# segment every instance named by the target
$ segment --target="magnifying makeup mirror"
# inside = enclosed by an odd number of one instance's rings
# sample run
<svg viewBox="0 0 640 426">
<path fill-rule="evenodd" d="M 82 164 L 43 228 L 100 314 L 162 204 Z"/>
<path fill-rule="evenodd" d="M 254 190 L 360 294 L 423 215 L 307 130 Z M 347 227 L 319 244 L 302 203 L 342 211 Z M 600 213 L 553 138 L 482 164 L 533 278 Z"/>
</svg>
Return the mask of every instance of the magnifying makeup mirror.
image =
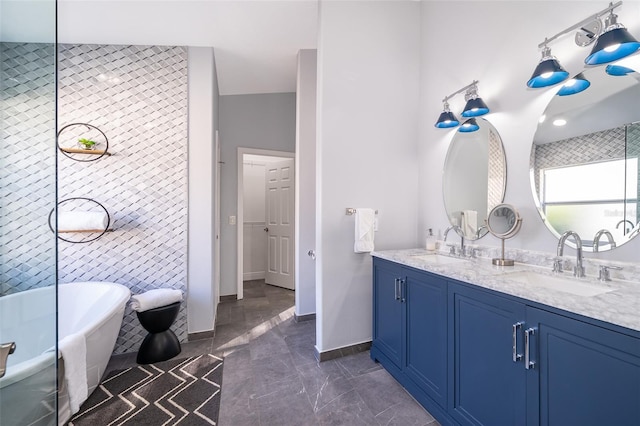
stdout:
<svg viewBox="0 0 640 426">
<path fill-rule="evenodd" d="M 505 259 L 505 239 L 511 238 L 517 234 L 521 226 L 522 220 L 518 212 L 512 205 L 506 204 L 499 204 L 492 209 L 489 214 L 486 222 L 488 231 L 493 235 L 502 240 L 502 254 L 501 258 L 496 258 L 492 259 L 492 264 L 499 266 L 514 266 L 514 259 Z"/>
</svg>

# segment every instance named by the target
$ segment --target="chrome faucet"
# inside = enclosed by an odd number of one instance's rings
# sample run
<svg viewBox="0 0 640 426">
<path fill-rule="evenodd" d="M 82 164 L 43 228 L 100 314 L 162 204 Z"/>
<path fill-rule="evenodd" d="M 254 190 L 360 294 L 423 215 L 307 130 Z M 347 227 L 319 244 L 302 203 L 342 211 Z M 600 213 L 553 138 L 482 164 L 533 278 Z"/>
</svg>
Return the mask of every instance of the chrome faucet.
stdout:
<svg viewBox="0 0 640 426">
<path fill-rule="evenodd" d="M 461 238 L 460 247 L 460 255 L 464 257 L 465 253 L 464 238 L 464 234 L 461 228 L 457 225 L 453 225 L 445 229 L 443 240 L 446 244 L 447 238 L 447 236 L 450 230 L 454 230 L 460 237 Z M 451 249 L 450 254 L 455 255 L 455 246 L 451 246 Z"/>
<path fill-rule="evenodd" d="M 6 371 L 7 361 L 8 356 L 14 353 L 16 346 L 15 342 L 6 343 L 0 344 L 0 378 L 4 376 Z"/>
<path fill-rule="evenodd" d="M 569 230 L 563 233 L 560 238 L 558 243 L 557 250 L 557 255 L 560 259 L 563 255 L 564 245 L 569 236 L 573 236 L 576 246 L 576 265 L 574 268 L 574 276 L 581 278 L 585 276 L 584 268 L 583 264 L 582 245 L 581 239 L 577 233 Z M 554 263 L 554 271 L 558 272 L 562 272 L 561 265 L 557 271 Z"/>
<path fill-rule="evenodd" d="M 595 234 L 593 244 L 593 251 L 598 253 L 599 249 L 599 242 L 602 235 L 606 235 L 610 245 L 610 248 L 615 248 L 616 244 L 612 235 L 609 231 L 605 229 L 601 229 Z"/>
<path fill-rule="evenodd" d="M 626 233 L 631 231 L 634 227 L 634 223 L 629 220 L 623 219 L 616 224 L 616 228 L 617 230 L 622 223 L 623 225 L 623 235 L 626 235 Z M 627 223 L 631 225 L 631 228 L 627 228 L 626 225 Z"/>
<path fill-rule="evenodd" d="M 487 224 L 480 226 L 477 230 L 475 234 L 476 239 L 482 238 L 481 237 L 481 235 L 480 235 L 482 231 L 487 229 Z"/>
</svg>

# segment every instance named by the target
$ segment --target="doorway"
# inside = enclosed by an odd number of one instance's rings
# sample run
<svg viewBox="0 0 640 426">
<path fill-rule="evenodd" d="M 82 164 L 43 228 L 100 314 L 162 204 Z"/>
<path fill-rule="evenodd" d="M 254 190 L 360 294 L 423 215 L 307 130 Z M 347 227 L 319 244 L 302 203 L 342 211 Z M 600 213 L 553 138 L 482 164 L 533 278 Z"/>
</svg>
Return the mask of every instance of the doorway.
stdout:
<svg viewBox="0 0 640 426">
<path fill-rule="evenodd" d="M 267 284 L 293 290 L 295 289 L 295 249 L 294 245 L 295 239 L 295 153 L 286 152 L 238 148 L 238 170 L 237 273 L 237 294 L 239 300 L 244 297 L 244 281 L 264 279 Z"/>
</svg>

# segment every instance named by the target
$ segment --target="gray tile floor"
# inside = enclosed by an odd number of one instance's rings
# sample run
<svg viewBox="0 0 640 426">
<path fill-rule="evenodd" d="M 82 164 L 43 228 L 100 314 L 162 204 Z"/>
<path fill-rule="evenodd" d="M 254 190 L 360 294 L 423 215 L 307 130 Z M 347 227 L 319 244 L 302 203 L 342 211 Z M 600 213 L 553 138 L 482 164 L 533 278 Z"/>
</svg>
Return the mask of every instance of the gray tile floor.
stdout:
<svg viewBox="0 0 640 426">
<path fill-rule="evenodd" d="M 267 285 L 261 280 L 245 282 L 244 300 L 221 303 L 218 308 L 215 338 L 189 342 L 182 345 L 181 358 L 210 352 L 224 357 L 223 385 L 219 425 L 224 426 L 382 425 L 396 425 L 400 426 L 421 425 L 440 426 L 382 367 L 371 360 L 367 351 L 320 363 L 314 357 L 315 321 L 295 322 L 293 318 L 294 310 L 294 295 L 292 291 Z M 108 369 L 125 368 L 135 364 L 135 353 L 113 356 Z"/>
</svg>

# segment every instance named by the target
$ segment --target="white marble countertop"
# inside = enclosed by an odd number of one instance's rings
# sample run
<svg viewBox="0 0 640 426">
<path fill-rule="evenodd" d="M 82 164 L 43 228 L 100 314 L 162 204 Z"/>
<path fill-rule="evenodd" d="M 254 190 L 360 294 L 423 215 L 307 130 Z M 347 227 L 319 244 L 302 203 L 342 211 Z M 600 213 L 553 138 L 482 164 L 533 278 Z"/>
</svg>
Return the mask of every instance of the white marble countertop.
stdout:
<svg viewBox="0 0 640 426">
<path fill-rule="evenodd" d="M 436 256 L 423 249 L 398 250 L 378 251 L 371 253 L 373 256 L 478 286 L 521 298 L 610 323 L 640 332 L 640 282 L 622 280 L 613 278 L 611 282 L 601 282 L 591 275 L 580 279 L 573 277 L 571 271 L 560 274 L 553 274 L 551 268 L 519 263 L 509 267 L 493 266 L 490 258 L 475 258 L 457 262 L 444 258 L 442 264 L 422 256 Z M 592 296 L 581 296 L 556 289 L 552 286 L 543 287 L 526 284 L 516 276 L 529 272 L 550 276 L 550 281 L 558 278 L 577 281 L 582 284 L 599 288 L 607 287 L 610 291 Z M 441 252 L 437 256 L 446 257 Z"/>
</svg>

